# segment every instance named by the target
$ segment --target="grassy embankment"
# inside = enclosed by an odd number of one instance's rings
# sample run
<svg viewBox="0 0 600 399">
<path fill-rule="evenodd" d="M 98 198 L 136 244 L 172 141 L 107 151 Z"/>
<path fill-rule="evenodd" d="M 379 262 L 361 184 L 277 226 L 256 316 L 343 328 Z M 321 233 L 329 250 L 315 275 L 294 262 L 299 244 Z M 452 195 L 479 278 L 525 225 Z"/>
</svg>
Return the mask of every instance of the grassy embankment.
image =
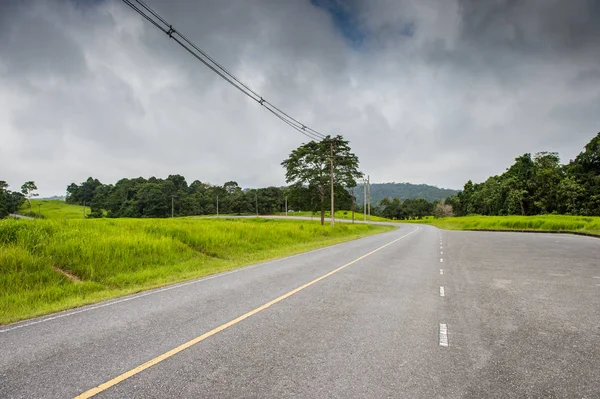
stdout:
<svg viewBox="0 0 600 399">
<path fill-rule="evenodd" d="M 600 236 L 600 217 L 593 217 L 561 215 L 517 216 L 485 216 L 476 215 L 472 216 L 443 218 L 434 218 L 429 216 L 419 220 L 393 220 L 375 216 L 371 216 L 371 221 L 379 221 L 403 223 L 431 224 L 439 228 L 450 230 L 493 230 L 518 231 L 561 232 L 587 234 Z M 336 219 L 352 219 L 351 211 L 335 211 Z M 292 212 L 288 216 L 298 216 L 311 217 L 311 212 Z M 355 220 L 363 221 L 363 214 L 355 212 Z M 319 220 L 319 215 L 313 215 L 314 220 Z M 325 217 L 329 217 L 328 211 Z"/>
<path fill-rule="evenodd" d="M 519 231 L 561 232 L 590 234 L 600 236 L 600 217 L 592 217 L 561 215 L 541 215 L 537 216 L 474 216 L 456 217 L 437 219 L 432 218 L 418 221 L 404 221 L 410 223 L 422 223 L 431 224 L 442 229 L 453 230 L 496 230 Z"/>
<path fill-rule="evenodd" d="M 253 219 L 248 220 L 123 219 L 75 220 L 8 220 L 0 220 L 0 324 L 12 322 L 164 285 L 228 270 L 259 262 L 334 244 L 391 229 L 383 226 L 340 224 L 334 228 L 307 221 Z"/>
<path fill-rule="evenodd" d="M 84 207 L 80 205 L 69 204 L 63 201 L 57 200 L 47 200 L 31 199 L 31 209 L 26 201 L 20 208 L 18 214 L 29 216 L 31 212 L 33 217 L 38 217 L 38 209 L 42 218 L 49 219 L 84 219 Z M 90 207 L 85 208 L 86 213 L 89 213 Z"/>
</svg>

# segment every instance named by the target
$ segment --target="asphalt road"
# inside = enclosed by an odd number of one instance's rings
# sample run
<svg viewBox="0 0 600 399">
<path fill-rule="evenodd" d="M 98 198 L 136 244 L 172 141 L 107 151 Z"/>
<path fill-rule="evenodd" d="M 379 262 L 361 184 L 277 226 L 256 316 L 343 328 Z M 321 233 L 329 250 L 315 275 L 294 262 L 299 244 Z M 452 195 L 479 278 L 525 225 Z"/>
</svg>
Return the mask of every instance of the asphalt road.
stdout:
<svg viewBox="0 0 600 399">
<path fill-rule="evenodd" d="M 31 220 L 34 218 L 26 216 L 17 214 L 9 214 L 8 216 L 12 217 L 16 219 L 26 219 Z"/>
<path fill-rule="evenodd" d="M 212 398 L 219 397 L 271 398 L 600 398 L 600 239 L 564 235 L 441 231 L 431 226 L 404 225 L 398 230 L 276 261 L 38 319 L 0 327 L 0 398 L 72 397 L 87 392 L 102 397 Z M 95 393 L 88 390 L 110 381 Z M 168 352 L 184 344 L 177 353 Z"/>
</svg>

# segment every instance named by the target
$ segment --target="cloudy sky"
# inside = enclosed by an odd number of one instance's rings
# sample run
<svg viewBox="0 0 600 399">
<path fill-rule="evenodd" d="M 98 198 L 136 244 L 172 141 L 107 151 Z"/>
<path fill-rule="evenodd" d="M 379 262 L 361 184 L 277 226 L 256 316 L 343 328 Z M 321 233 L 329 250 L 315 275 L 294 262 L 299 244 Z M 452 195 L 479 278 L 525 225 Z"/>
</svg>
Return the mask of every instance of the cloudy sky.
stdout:
<svg viewBox="0 0 600 399">
<path fill-rule="evenodd" d="M 539 1 L 381 0 L 276 0 L 184 1 L 146 0 L 164 18 L 261 95 L 306 124 L 325 134 L 344 134 L 361 160 L 361 169 L 375 181 L 424 183 L 459 189 L 468 178 L 478 182 L 503 171 L 520 153 L 557 150 L 566 163 L 600 130 L 600 2 L 596 0 Z M 0 1 L 0 178 L 16 189 L 26 180 L 36 180 L 42 195 L 63 194 L 67 184 L 93 176 L 108 184 L 122 177 L 184 175 L 190 182 L 196 179 L 215 184 L 235 179 L 243 188 L 285 184 L 281 160 L 307 139 L 281 122 L 219 78 L 119 0 Z"/>
</svg>

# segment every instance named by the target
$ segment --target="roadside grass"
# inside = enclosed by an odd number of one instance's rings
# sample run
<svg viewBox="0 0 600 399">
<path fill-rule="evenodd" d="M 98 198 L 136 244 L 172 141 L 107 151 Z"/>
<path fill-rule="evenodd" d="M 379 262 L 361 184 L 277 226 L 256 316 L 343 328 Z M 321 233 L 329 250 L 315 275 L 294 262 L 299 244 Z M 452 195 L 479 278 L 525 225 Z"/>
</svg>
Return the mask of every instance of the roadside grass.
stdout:
<svg viewBox="0 0 600 399">
<path fill-rule="evenodd" d="M 31 216 L 36 217 L 38 216 L 38 209 L 40 212 L 43 219 L 84 219 L 84 207 L 80 205 L 69 204 L 63 201 L 57 200 L 47 200 L 31 199 L 31 210 L 26 202 L 18 209 L 18 214 L 30 216 L 30 210 L 32 214 Z M 87 213 L 89 213 L 89 207 L 86 207 Z M 38 204 L 42 205 L 38 208 Z"/>
<path fill-rule="evenodd" d="M 429 216 L 416 220 L 394 220 L 371 215 L 371 220 L 375 221 L 416 224 L 430 224 L 439 228 L 450 230 L 493 230 L 516 231 L 563 232 L 595 235 L 600 236 L 600 217 L 594 217 L 563 215 L 520 216 L 516 215 L 506 216 L 487 216 L 475 215 L 460 217 L 436 218 Z M 335 211 L 336 219 L 352 219 L 351 211 Z M 311 212 L 292 212 L 288 216 L 303 216 L 311 217 Z M 363 221 L 363 214 L 355 211 L 355 221 Z M 319 220 L 319 215 L 312 214 L 314 220 Z M 326 211 L 326 219 L 330 213 Z M 286 213 L 279 213 L 280 216 Z"/>
<path fill-rule="evenodd" d="M 514 230 L 560 232 L 581 233 L 596 235 L 600 235 L 600 217 L 593 217 L 562 215 L 541 215 L 537 216 L 472 216 L 456 217 L 436 219 L 432 218 L 418 221 L 402 221 L 406 223 L 416 223 L 431 224 L 442 229 L 453 230 L 505 230 L 509 231 Z"/>
<path fill-rule="evenodd" d="M 356 224 L 340 224 L 333 228 L 308 221 L 253 219 L 208 219 L 202 220 L 180 219 L 107 219 L 85 220 L 0 220 L 0 325 L 50 313 L 236 268 L 259 262 L 303 252 L 393 229 L 393 227 Z"/>
<path fill-rule="evenodd" d="M 371 215 L 371 221 L 418 224 L 429 224 L 445 230 L 491 230 L 514 231 L 560 232 L 586 234 L 600 236 L 600 217 L 594 217 L 563 215 L 511 216 L 489 216 L 475 215 L 459 217 L 439 218 L 429 216 L 416 220 L 394 220 Z M 289 216 L 313 217 L 314 220 L 319 220 L 320 216 L 309 212 L 291 212 Z M 351 211 L 335 211 L 336 219 L 352 219 Z M 363 214 L 355 212 L 355 221 L 363 221 Z M 330 213 L 326 211 L 326 219 Z M 285 213 L 278 213 L 278 215 L 285 215 Z"/>
</svg>

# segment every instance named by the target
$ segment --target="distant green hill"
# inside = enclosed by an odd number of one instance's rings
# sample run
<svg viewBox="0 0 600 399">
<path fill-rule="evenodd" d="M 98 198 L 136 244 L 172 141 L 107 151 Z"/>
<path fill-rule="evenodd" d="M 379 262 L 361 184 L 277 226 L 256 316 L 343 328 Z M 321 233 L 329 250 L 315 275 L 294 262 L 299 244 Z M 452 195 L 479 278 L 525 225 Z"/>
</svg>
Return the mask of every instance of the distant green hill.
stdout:
<svg viewBox="0 0 600 399">
<path fill-rule="evenodd" d="M 430 202 L 441 200 L 456 194 L 460 190 L 445 189 L 425 184 L 397 183 L 371 183 L 371 200 L 373 205 L 378 204 L 384 198 L 399 198 L 400 200 L 411 199 L 424 199 Z M 362 187 L 356 187 L 355 193 L 358 203 L 362 203 Z"/>
</svg>

